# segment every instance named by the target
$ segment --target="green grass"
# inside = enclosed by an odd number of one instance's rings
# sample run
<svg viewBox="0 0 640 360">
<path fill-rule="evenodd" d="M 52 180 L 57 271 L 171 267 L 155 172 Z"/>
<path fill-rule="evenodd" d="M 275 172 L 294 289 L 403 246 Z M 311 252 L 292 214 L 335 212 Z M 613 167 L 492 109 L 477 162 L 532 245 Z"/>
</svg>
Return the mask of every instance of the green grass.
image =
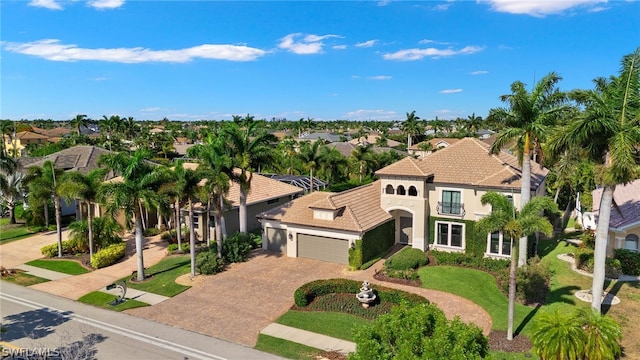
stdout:
<svg viewBox="0 0 640 360">
<path fill-rule="evenodd" d="M 4 219 L 0 219 L 0 244 L 6 243 L 24 238 L 31 236 L 34 232 L 27 227 L 23 224 L 19 224 L 9 225 L 9 219 L 2 218 Z"/>
<path fill-rule="evenodd" d="M 131 288 L 168 297 L 173 297 L 191 287 L 177 284 L 174 279 L 190 272 L 190 258 L 187 254 L 182 256 L 172 256 L 164 259 L 157 264 L 150 267 L 144 272 L 148 278 L 141 282 L 130 281 L 130 277 L 126 277 L 120 280 L 126 281 L 127 286 Z"/>
<path fill-rule="evenodd" d="M 423 283 L 422 287 L 448 292 L 463 297 L 472 301 L 480 306 L 488 312 L 492 319 L 493 324 L 492 328 L 496 330 L 507 330 L 507 316 L 508 300 L 506 296 L 502 294 L 497 285 L 494 277 L 487 273 L 479 270 L 447 266 L 434 266 L 430 267 L 422 267 L 418 272 Z M 515 308 L 514 325 L 515 330 L 521 325 L 527 316 L 535 314 L 535 309 L 524 305 L 516 304 Z M 526 322 L 523 333 L 527 335 L 530 322 Z"/>
<path fill-rule="evenodd" d="M 498 352 L 490 351 L 491 359 L 496 360 L 524 360 L 539 359 L 539 357 L 532 351 L 524 353 L 516 353 L 502 352 Z"/>
<path fill-rule="evenodd" d="M 48 282 L 49 280 L 25 273 L 20 271 L 13 275 L 2 277 L 2 281 L 3 280 L 23 286 L 29 286 L 41 283 Z"/>
<path fill-rule="evenodd" d="M 296 311 L 290 310 L 277 319 L 276 323 L 293 327 L 337 338 L 349 341 L 353 341 L 354 330 L 362 326 L 370 324 L 370 321 L 360 317 L 348 314 L 329 312 Z"/>
<path fill-rule="evenodd" d="M 321 350 L 286 340 L 262 334 L 259 334 L 258 340 L 256 344 L 255 349 L 280 356 L 285 358 L 299 360 L 307 360 L 316 359 L 316 354 L 320 353 Z"/>
<path fill-rule="evenodd" d="M 120 311 L 140 307 L 149 306 L 149 304 L 132 299 L 128 299 L 124 302 L 115 306 L 108 305 L 109 303 L 115 300 L 117 296 L 97 291 L 95 291 L 85 295 L 78 299 L 78 301 L 87 304 L 111 310 Z"/>
<path fill-rule="evenodd" d="M 82 265 L 75 261 L 67 260 L 34 260 L 26 263 L 26 264 L 32 266 L 49 270 L 67 274 L 72 275 L 76 275 L 85 274 L 91 271 L 87 269 L 82 266 Z"/>
</svg>

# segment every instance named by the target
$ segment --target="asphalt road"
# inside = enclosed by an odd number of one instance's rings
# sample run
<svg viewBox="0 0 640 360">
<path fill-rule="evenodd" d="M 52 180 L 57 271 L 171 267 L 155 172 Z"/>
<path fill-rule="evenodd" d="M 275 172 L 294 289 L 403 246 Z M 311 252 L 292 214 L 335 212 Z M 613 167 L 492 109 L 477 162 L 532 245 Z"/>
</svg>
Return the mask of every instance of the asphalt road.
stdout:
<svg viewBox="0 0 640 360">
<path fill-rule="evenodd" d="M 0 309 L 3 331 L 0 335 L 0 339 L 5 345 L 1 355 L 5 356 L 13 353 L 16 358 L 36 358 L 35 354 L 48 355 L 47 359 L 151 359 L 175 359 L 179 360 L 196 359 L 208 360 L 239 359 L 281 359 L 273 355 L 268 354 L 240 345 L 125 314 L 98 308 L 2 281 L 0 285 Z"/>
</svg>

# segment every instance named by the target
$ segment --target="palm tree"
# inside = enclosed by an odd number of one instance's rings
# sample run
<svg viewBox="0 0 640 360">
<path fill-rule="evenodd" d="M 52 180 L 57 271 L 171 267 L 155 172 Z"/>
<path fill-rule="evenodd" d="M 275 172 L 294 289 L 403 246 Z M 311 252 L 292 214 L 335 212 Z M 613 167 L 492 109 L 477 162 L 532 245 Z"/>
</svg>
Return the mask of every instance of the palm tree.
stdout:
<svg viewBox="0 0 640 360">
<path fill-rule="evenodd" d="M 371 170 L 370 168 L 375 164 L 375 157 L 373 151 L 373 145 L 369 144 L 365 146 L 359 146 L 354 150 L 352 152 L 351 156 L 354 160 L 358 167 L 359 183 L 362 183 L 363 177 L 368 169 Z"/>
<path fill-rule="evenodd" d="M 2 137 L 2 146 L 0 154 L 1 156 L 5 156 L 9 155 L 5 147 L 6 142 L 6 138 L 13 139 L 12 134 L 16 133 L 15 132 L 15 127 L 13 121 L 9 120 L 0 120 L 0 134 Z"/>
<path fill-rule="evenodd" d="M 93 259 L 93 253 L 95 248 L 94 243 L 93 224 L 94 214 L 93 212 L 94 204 L 98 202 L 98 196 L 99 190 L 105 179 L 106 169 L 98 168 L 91 171 L 86 175 L 76 171 L 67 173 L 65 181 L 61 183 L 59 191 L 61 195 L 67 202 L 73 199 L 76 199 L 85 204 L 87 208 L 87 221 L 90 259 Z"/>
<path fill-rule="evenodd" d="M 422 132 L 422 125 L 417 121 L 421 118 L 415 115 L 415 110 L 410 113 L 406 113 L 406 119 L 401 125 L 401 129 L 407 136 L 407 148 L 412 147 L 412 140 L 414 136 Z"/>
<path fill-rule="evenodd" d="M 549 236 L 553 233 L 553 227 L 547 218 L 540 216 L 544 210 L 551 212 L 557 212 L 557 206 L 549 197 L 536 197 L 526 204 L 521 211 L 517 212 L 512 200 L 501 194 L 493 192 L 488 192 L 481 197 L 481 203 L 484 205 L 490 204 L 492 209 L 491 214 L 483 218 L 476 223 L 476 227 L 480 233 L 489 233 L 500 232 L 506 238 L 508 238 L 511 245 L 511 260 L 509 284 L 509 296 L 507 340 L 513 340 L 513 324 L 515 303 L 516 287 L 516 259 L 515 254 L 518 246 L 514 240 L 526 236 L 541 232 Z"/>
<path fill-rule="evenodd" d="M 25 177 L 25 181 L 28 185 L 29 191 L 37 194 L 42 197 L 44 206 L 48 208 L 49 198 L 53 199 L 56 220 L 58 249 L 58 256 L 62 258 L 62 227 L 60 193 L 61 186 L 65 181 L 66 176 L 62 169 L 56 169 L 51 161 L 48 160 L 44 162 L 42 167 L 36 166 L 29 167 L 28 175 Z"/>
<path fill-rule="evenodd" d="M 320 151 L 321 160 L 319 173 L 323 173 L 323 178 L 332 183 L 343 181 L 346 173 L 344 169 L 348 168 L 349 163 L 346 157 L 340 153 L 337 149 L 326 146 L 323 146 Z"/>
<path fill-rule="evenodd" d="M 490 150 L 494 154 L 498 153 L 513 140 L 516 140 L 518 153 L 522 166 L 521 189 L 521 210 L 531 198 L 531 150 L 534 145 L 545 141 L 550 128 L 560 119 L 569 108 L 566 104 L 567 96 L 556 87 L 557 83 L 562 79 L 557 73 L 551 72 L 540 80 L 534 87 L 531 93 L 527 92 L 525 83 L 518 81 L 511 84 L 511 93 L 500 97 L 501 101 L 507 103 L 508 108 L 494 108 L 489 111 L 489 118 L 493 121 L 503 122 L 507 128 L 500 132 Z M 526 238 L 521 238 L 520 243 L 518 266 L 526 265 L 528 246 Z"/>
<path fill-rule="evenodd" d="M 603 186 L 603 190 L 599 210 L 594 258 L 594 273 L 592 287 L 592 307 L 600 312 L 605 277 L 604 273 L 611 207 L 615 188 L 619 184 L 626 184 L 640 177 L 640 159 L 638 147 L 640 139 L 640 47 L 634 53 L 624 56 L 619 76 L 613 76 L 609 79 L 599 78 L 594 80 L 596 85 L 594 90 L 578 90 L 571 92 L 570 96 L 585 110 L 566 126 L 550 143 L 550 150 L 555 153 L 560 153 L 572 146 L 583 148 L 589 159 L 599 164 L 597 182 Z"/>
<path fill-rule="evenodd" d="M 99 165 L 105 165 L 107 169 L 111 170 L 120 175 L 119 179 L 104 184 L 100 189 L 99 196 L 105 199 L 106 209 L 112 216 L 119 211 L 123 211 L 127 222 L 126 226 L 131 226 L 131 219 L 135 219 L 135 234 L 137 265 L 137 281 L 144 281 L 143 236 L 143 224 L 142 220 L 143 208 L 150 208 L 163 209 L 168 208 L 168 199 L 162 194 L 158 193 L 160 186 L 168 181 L 166 174 L 157 169 L 145 159 L 150 155 L 148 151 L 138 150 L 131 155 L 125 153 L 105 154 L 99 160 Z"/>
<path fill-rule="evenodd" d="M 582 322 L 581 327 L 585 334 L 586 339 L 584 343 L 584 358 L 593 360 L 617 359 L 621 354 L 621 348 L 619 343 L 622 337 L 622 331 L 620 326 L 613 318 L 603 315 L 595 309 L 591 308 L 587 309 L 583 308 L 579 311 L 579 316 Z"/>
<path fill-rule="evenodd" d="M 174 181 L 172 185 L 182 199 L 185 199 L 188 207 L 190 243 L 191 269 L 191 277 L 195 277 L 195 239 L 194 216 L 194 207 L 193 205 L 197 198 L 199 191 L 199 183 L 202 179 L 201 172 L 184 167 L 184 161 L 181 160 L 176 162 L 176 164 L 173 169 L 173 179 Z"/>
<path fill-rule="evenodd" d="M 71 127 L 76 129 L 78 137 L 80 137 L 81 133 L 81 129 L 83 126 L 87 126 L 91 121 L 87 117 L 87 115 L 81 114 L 77 114 L 75 118 L 71 119 L 70 122 Z"/>
<path fill-rule="evenodd" d="M 552 312 L 542 312 L 538 316 L 532 330 L 532 341 L 537 354 L 543 359 L 572 360 L 581 360 L 584 349 L 584 333 L 581 328 L 581 323 L 579 319 L 572 314 L 557 309 Z"/>
<path fill-rule="evenodd" d="M 261 122 L 253 121 L 246 122 L 246 126 L 242 128 L 236 123 L 229 123 L 223 128 L 222 135 L 224 137 L 227 147 L 227 152 L 231 158 L 234 166 L 239 169 L 239 173 L 234 173 L 232 180 L 239 184 L 240 188 L 239 221 L 241 234 L 247 234 L 247 196 L 251 189 L 251 181 L 253 176 L 253 172 L 259 169 L 262 164 L 270 162 L 275 157 L 271 143 L 278 140 L 275 136 L 266 132 Z"/>
<path fill-rule="evenodd" d="M 482 117 L 478 116 L 477 115 L 476 117 L 475 112 L 471 114 L 473 115 L 468 116 L 468 118 L 466 122 L 466 128 L 469 132 L 475 136 L 475 133 L 479 130 L 482 125 L 483 119 L 482 121 Z"/>
<path fill-rule="evenodd" d="M 310 173 L 310 187 L 309 192 L 314 192 L 314 170 L 317 170 L 320 166 L 321 160 L 322 160 L 320 151 L 323 147 L 322 141 L 318 140 L 312 143 L 307 141 L 302 144 L 299 151 L 298 155 L 301 160 Z"/>
</svg>

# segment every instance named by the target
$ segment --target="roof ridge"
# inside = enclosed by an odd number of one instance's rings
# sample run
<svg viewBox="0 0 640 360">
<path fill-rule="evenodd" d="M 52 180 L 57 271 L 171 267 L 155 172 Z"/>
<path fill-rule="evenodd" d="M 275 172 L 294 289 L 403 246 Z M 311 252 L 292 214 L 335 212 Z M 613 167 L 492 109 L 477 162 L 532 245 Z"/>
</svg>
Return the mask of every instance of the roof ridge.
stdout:
<svg viewBox="0 0 640 360">
<path fill-rule="evenodd" d="M 346 210 L 349 212 L 356 226 L 358 231 L 362 231 L 362 226 L 358 220 L 354 212 L 349 205 L 345 205 Z"/>
</svg>

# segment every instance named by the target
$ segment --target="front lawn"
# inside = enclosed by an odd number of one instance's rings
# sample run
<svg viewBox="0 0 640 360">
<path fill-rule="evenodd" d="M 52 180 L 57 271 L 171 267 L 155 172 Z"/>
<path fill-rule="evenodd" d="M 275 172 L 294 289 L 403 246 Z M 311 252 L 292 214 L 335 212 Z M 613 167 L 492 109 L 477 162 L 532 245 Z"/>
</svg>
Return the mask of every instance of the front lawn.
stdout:
<svg viewBox="0 0 640 360">
<path fill-rule="evenodd" d="M 145 274 L 147 278 L 141 282 L 132 281 L 130 276 L 119 280 L 126 281 L 127 286 L 131 288 L 168 297 L 173 297 L 191 287 L 177 284 L 174 280 L 182 275 L 186 274 L 190 272 L 190 259 L 189 255 L 182 255 L 178 256 L 171 256 L 165 258 L 157 264 L 146 269 Z"/>
<path fill-rule="evenodd" d="M 369 320 L 353 315 L 341 313 L 308 311 L 301 311 L 289 310 L 274 322 L 289 326 L 349 341 L 353 341 L 354 330 L 361 326 L 369 324 Z"/>
<path fill-rule="evenodd" d="M 2 276 L 2 280 L 14 283 L 18 285 L 25 286 L 29 286 L 50 281 L 50 280 L 31 275 L 21 271 L 17 271 L 14 275 Z"/>
<path fill-rule="evenodd" d="M 49 270 L 67 274 L 72 275 L 77 275 L 84 274 L 90 272 L 90 271 L 77 262 L 70 260 L 34 260 L 26 263 L 26 264 L 32 266 Z"/>
<path fill-rule="evenodd" d="M 263 334 L 259 334 L 255 349 L 265 352 L 278 355 L 289 359 L 302 360 L 314 360 L 318 358 L 317 356 L 321 351 L 321 350 L 286 340 L 270 336 Z"/>
<path fill-rule="evenodd" d="M 9 219 L 0 219 L 0 244 L 2 244 L 17 240 L 28 237 L 36 232 L 31 230 L 23 224 L 8 225 Z"/>
<path fill-rule="evenodd" d="M 78 301 L 87 304 L 111 310 L 119 311 L 123 311 L 129 309 L 140 307 L 149 306 L 149 304 L 135 300 L 131 299 L 126 299 L 123 303 L 113 306 L 109 304 L 117 298 L 117 296 L 97 291 L 95 291 L 85 295 L 78 299 Z"/>
</svg>

